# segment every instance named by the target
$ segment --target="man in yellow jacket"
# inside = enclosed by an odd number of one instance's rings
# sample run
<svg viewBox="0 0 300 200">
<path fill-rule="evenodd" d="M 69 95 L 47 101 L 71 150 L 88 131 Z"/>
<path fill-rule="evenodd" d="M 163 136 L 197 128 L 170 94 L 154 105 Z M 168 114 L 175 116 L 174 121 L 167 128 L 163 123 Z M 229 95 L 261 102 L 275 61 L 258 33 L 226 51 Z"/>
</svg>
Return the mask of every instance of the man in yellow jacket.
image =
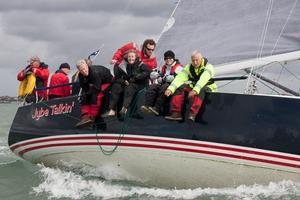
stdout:
<svg viewBox="0 0 300 200">
<path fill-rule="evenodd" d="M 201 53 L 197 50 L 192 53 L 191 60 L 191 64 L 187 64 L 182 72 L 180 72 L 165 91 L 165 95 L 168 96 L 173 95 L 171 102 L 171 115 L 164 117 L 169 120 L 180 121 L 182 120 L 182 108 L 184 101 L 184 96 L 185 92 L 188 92 L 188 97 L 193 101 L 190 108 L 189 119 L 194 122 L 203 102 L 205 95 L 206 91 L 217 91 L 217 86 L 212 80 L 215 73 L 213 65 L 209 64 L 206 58 L 202 57 Z"/>
</svg>

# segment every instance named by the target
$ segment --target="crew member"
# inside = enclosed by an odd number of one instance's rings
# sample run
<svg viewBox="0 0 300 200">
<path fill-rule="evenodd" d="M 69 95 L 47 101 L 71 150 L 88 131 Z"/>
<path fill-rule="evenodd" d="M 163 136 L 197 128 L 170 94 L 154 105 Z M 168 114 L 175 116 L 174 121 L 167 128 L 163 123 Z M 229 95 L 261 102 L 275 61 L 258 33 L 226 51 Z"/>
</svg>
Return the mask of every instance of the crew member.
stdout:
<svg viewBox="0 0 300 200">
<path fill-rule="evenodd" d="M 214 76 L 215 73 L 213 65 L 208 63 L 207 59 L 203 57 L 199 51 L 193 51 L 191 58 L 191 64 L 186 65 L 183 71 L 179 73 L 176 77 L 172 82 L 165 92 L 165 95 L 168 96 L 173 95 L 171 102 L 171 115 L 164 117 L 169 120 L 182 121 L 182 108 L 184 101 L 184 96 L 185 92 L 188 92 L 188 96 L 192 101 L 192 102 L 188 119 L 194 122 L 203 102 L 205 95 L 206 91 L 217 91 L 217 85 L 211 80 Z"/>
<path fill-rule="evenodd" d="M 20 81 L 24 81 L 29 74 L 33 74 L 34 75 L 36 79 L 35 83 L 34 88 L 43 88 L 47 87 L 47 86 L 49 75 L 48 65 L 43 62 L 41 62 L 40 58 L 37 56 L 32 56 L 29 61 L 29 65 L 24 69 L 18 73 L 17 78 Z M 25 99 L 27 103 L 39 101 L 43 100 L 47 100 L 47 91 L 46 89 L 44 90 L 32 91 L 31 94 L 26 94 Z M 38 99 L 35 99 L 37 95 Z M 26 83 L 29 84 L 31 83 Z"/>
<path fill-rule="evenodd" d="M 153 84 L 149 86 L 149 87 L 145 95 L 145 105 L 141 106 L 142 111 L 147 112 L 151 112 L 155 114 L 155 115 L 159 115 L 161 111 L 166 105 L 169 100 L 169 98 L 164 95 L 165 90 L 169 87 L 170 84 L 174 79 L 177 74 L 183 70 L 183 68 L 182 64 L 180 64 L 179 60 L 175 58 L 175 54 L 173 51 L 169 50 L 164 53 L 164 59 L 165 63 L 161 68 L 161 72 L 159 72 L 155 71 L 151 72 L 150 77 L 152 77 Z"/>
<path fill-rule="evenodd" d="M 104 92 L 109 89 L 113 77 L 109 69 L 103 66 L 97 65 L 93 65 L 89 66 L 84 59 L 77 61 L 77 67 L 79 71 L 79 80 L 80 86 L 82 90 L 81 109 L 81 118 L 80 122 L 76 124 L 76 127 L 81 128 L 92 125 L 93 124 L 101 106 L 102 97 L 104 96 Z"/>
<path fill-rule="evenodd" d="M 110 102 L 109 103 L 109 109 L 110 109 L 107 113 L 102 116 L 105 117 L 111 117 L 116 116 L 117 105 L 122 93 L 124 93 L 124 97 L 123 106 L 119 114 L 123 116 L 127 113 L 128 109 L 137 93 L 141 90 L 147 86 L 149 80 L 150 70 L 139 58 L 137 52 L 134 50 L 129 50 L 124 60 L 124 63 L 115 66 L 114 69 L 115 78 L 113 86 L 112 86 Z"/>
<path fill-rule="evenodd" d="M 49 92 L 48 94 L 48 98 L 51 99 L 70 96 L 71 91 L 71 86 L 66 84 L 69 84 L 69 80 L 68 75 L 70 71 L 70 65 L 67 63 L 62 63 L 59 68 L 51 77 L 49 86 L 50 86 Z M 53 86 L 60 86 L 60 87 L 56 87 Z M 63 85 L 65 86 L 61 86 L 59 85 Z M 50 87 L 54 87 L 53 89 Z"/>
<path fill-rule="evenodd" d="M 154 40 L 152 39 L 146 39 L 143 44 L 142 46 L 142 50 L 139 50 L 138 46 L 135 43 L 131 42 L 126 44 L 117 50 L 113 56 L 113 57 L 110 63 L 119 65 L 123 60 L 125 55 L 130 51 L 128 50 L 133 50 L 137 51 L 139 57 L 142 62 L 148 66 L 150 70 L 157 68 L 157 62 L 156 58 L 153 54 L 154 49 L 155 51 L 156 44 Z"/>
</svg>

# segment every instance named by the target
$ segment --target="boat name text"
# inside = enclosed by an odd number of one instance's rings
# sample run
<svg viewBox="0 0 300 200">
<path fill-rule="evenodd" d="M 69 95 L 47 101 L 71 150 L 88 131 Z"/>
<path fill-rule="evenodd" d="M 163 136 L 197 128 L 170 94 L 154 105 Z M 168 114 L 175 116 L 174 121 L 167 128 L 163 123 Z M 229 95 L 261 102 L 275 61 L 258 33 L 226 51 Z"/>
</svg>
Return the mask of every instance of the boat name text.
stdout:
<svg viewBox="0 0 300 200">
<path fill-rule="evenodd" d="M 41 118 L 55 115 L 59 115 L 64 114 L 71 113 L 74 106 L 74 102 L 73 102 L 69 104 L 68 103 L 64 103 L 56 104 L 45 107 L 36 108 L 32 115 L 32 119 L 37 120 L 41 119 Z"/>
</svg>

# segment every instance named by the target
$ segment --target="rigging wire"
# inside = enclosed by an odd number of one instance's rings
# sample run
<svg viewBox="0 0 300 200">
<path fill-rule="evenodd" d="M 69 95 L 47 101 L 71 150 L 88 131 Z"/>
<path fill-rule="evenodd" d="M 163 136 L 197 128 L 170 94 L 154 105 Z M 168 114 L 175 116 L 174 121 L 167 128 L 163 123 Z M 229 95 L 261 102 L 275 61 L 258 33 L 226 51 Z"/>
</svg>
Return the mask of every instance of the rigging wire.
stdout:
<svg viewBox="0 0 300 200">
<path fill-rule="evenodd" d="M 259 46 L 260 46 L 260 48 L 257 53 L 257 58 L 261 57 L 262 56 L 262 52 L 264 47 L 265 39 L 266 39 L 267 31 L 270 20 L 273 7 L 273 0 L 270 0 L 267 12 L 266 18 L 263 29 Z M 246 85 L 245 92 L 249 94 L 252 88 L 253 83 L 252 84 L 249 82 L 253 82 L 253 78 L 252 79 L 253 74 L 252 73 L 255 67 L 256 66 L 252 66 L 251 69 L 248 80 Z"/>
<path fill-rule="evenodd" d="M 285 22 L 281 30 L 279 35 L 278 36 L 276 41 L 274 45 L 270 55 L 273 55 L 274 52 L 281 37 L 285 29 L 292 14 L 297 4 L 298 0 L 295 0 L 295 1 L 290 11 L 288 16 L 287 17 Z M 277 82 L 279 82 L 279 80 L 283 71 L 283 64 L 279 75 L 277 79 Z M 275 88 L 275 87 L 276 86 L 272 87 Z"/>
<path fill-rule="evenodd" d="M 281 37 L 289 21 L 289 20 L 293 13 L 298 2 L 298 0 L 295 0 L 295 1 L 285 21 L 284 25 L 283 25 L 279 35 L 278 36 L 276 41 L 271 52 L 271 54 L 272 56 L 274 52 Z M 271 0 L 269 5 L 268 12 L 268 16 L 265 24 L 262 38 L 264 38 L 261 41 L 262 44 L 261 45 L 260 53 L 258 54 L 260 58 L 262 56 L 262 52 L 264 44 L 266 33 L 267 28 L 269 23 L 272 9 L 273 5 L 273 0 Z M 279 64 L 283 67 L 282 68 L 278 76 L 277 81 L 278 82 L 281 77 L 283 70 L 283 68 L 287 70 L 289 73 L 293 75 L 299 80 L 299 78 L 297 77 L 282 64 L 281 63 Z M 252 66 L 251 71 L 247 84 L 245 91 L 246 93 L 246 89 L 248 89 L 247 92 L 251 92 L 250 91 L 252 85 L 250 85 L 250 79 L 253 75 L 252 74 L 253 68 Z M 265 69 L 266 68 L 262 68 L 262 72 L 260 74 L 261 75 L 264 73 Z M 257 74 L 256 75 L 258 79 L 259 74 Z M 275 87 L 274 85 L 273 89 Z"/>
<path fill-rule="evenodd" d="M 295 0 L 295 1 L 290 11 L 282 28 L 279 35 L 278 36 L 276 41 L 274 45 L 270 55 L 273 55 L 274 52 L 281 37 L 285 29 L 292 14 L 297 4 L 298 0 Z M 283 65 L 281 65 L 282 67 L 280 73 L 277 78 L 276 81 L 279 82 L 279 80 L 282 74 L 284 67 L 283 69 Z M 276 86 L 272 87 L 275 88 L 275 87 Z"/>
<path fill-rule="evenodd" d="M 298 2 L 298 0 L 295 0 L 295 1 L 291 10 L 290 11 L 288 16 L 286 20 L 284 25 L 283 26 L 279 35 L 273 48 L 271 52 L 271 55 L 273 55 L 273 53 L 275 50 L 279 41 L 279 40 L 281 37 L 286 27 L 286 25 L 287 25 L 290 18 Z"/>
<path fill-rule="evenodd" d="M 156 43 L 157 45 L 162 35 L 165 31 L 164 31 L 166 26 L 167 26 L 170 19 L 172 19 L 178 7 L 181 2 L 181 0 L 178 0 L 176 3 L 176 5 L 171 14 L 167 20 L 163 29 L 160 33 L 156 41 Z M 162 60 L 159 61 L 159 66 L 156 67 L 157 71 L 161 71 L 161 66 L 162 66 L 164 61 Z"/>
<path fill-rule="evenodd" d="M 172 12 L 170 16 L 165 24 L 164 28 L 165 27 L 166 27 L 169 20 L 174 16 L 175 12 L 176 11 L 178 7 L 181 2 L 181 0 L 178 0 L 176 3 L 176 5 Z M 156 43 L 158 43 L 158 41 L 159 41 L 161 37 L 164 32 L 162 31 L 165 29 L 163 29 L 157 39 Z"/>
<path fill-rule="evenodd" d="M 270 0 L 268 8 L 266 20 L 264 26 L 262 35 L 260 45 L 260 49 L 257 55 L 257 58 L 261 58 L 265 42 L 268 28 L 270 22 L 272 10 L 273 8 L 273 0 Z"/>
<path fill-rule="evenodd" d="M 280 72 L 277 78 L 277 81 L 275 82 L 279 82 L 279 80 L 282 74 L 284 68 L 283 67 L 282 65 L 280 71 Z M 272 88 L 274 89 L 275 88 L 275 84 Z"/>
<path fill-rule="evenodd" d="M 272 95 L 273 93 L 273 91 L 280 95 L 281 93 L 277 91 L 273 88 L 265 83 L 265 82 L 260 79 L 256 77 L 255 78 L 256 80 L 262 84 L 270 89 L 271 89 L 272 94 L 271 92 Z"/>
<path fill-rule="evenodd" d="M 274 62 L 271 62 L 256 68 L 252 73 L 255 74 L 257 69 L 257 71 L 263 68 L 264 69 L 275 66 L 274 65 L 274 64 L 278 64 L 284 69 L 291 75 L 295 78 L 300 81 L 300 77 L 299 77 L 294 73 L 290 71 L 287 67 L 280 62 L 276 61 L 272 61 Z M 273 91 L 274 91 L 278 94 L 280 94 L 280 93 L 270 86 L 269 86 L 266 84 L 261 80 L 260 79 L 260 75 L 256 76 L 254 76 L 255 80 L 253 81 L 257 80 L 261 83 L 266 86 L 270 89 L 271 89 L 271 92 Z M 230 84 L 235 81 L 237 81 L 237 79 L 235 79 L 230 81 L 229 81 L 223 84 L 224 85 L 219 85 L 218 88 L 220 89 Z M 245 72 L 242 76 L 249 74 L 248 72 Z"/>
</svg>

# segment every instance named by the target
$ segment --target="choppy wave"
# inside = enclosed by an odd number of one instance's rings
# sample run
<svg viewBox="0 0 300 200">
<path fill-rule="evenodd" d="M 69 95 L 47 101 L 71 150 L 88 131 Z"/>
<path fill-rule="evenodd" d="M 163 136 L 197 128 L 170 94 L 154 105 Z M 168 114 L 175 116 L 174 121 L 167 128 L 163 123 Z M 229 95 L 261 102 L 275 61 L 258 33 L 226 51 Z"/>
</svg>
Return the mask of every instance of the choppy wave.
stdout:
<svg viewBox="0 0 300 200">
<path fill-rule="evenodd" d="M 69 198 L 73 199 L 96 198 L 109 199 L 120 198 L 128 199 L 126 198 L 159 199 L 223 199 L 246 200 L 277 199 L 300 199 L 300 183 L 296 183 L 291 181 L 283 181 L 276 183 L 271 182 L 267 185 L 256 185 L 248 186 L 242 185 L 235 188 L 208 188 L 186 189 L 182 190 L 174 189 L 167 189 L 143 187 L 132 185 L 116 183 L 105 181 L 95 177 L 92 178 L 77 174 L 71 171 L 63 171 L 59 169 L 48 168 L 42 166 L 40 171 L 42 178 L 42 183 L 32 189 L 36 195 L 46 195 L 50 198 Z"/>
<path fill-rule="evenodd" d="M 12 154 L 14 153 L 12 153 L 7 145 L 7 141 L 5 139 L 1 138 L 0 139 L 0 166 L 3 165 L 5 165 L 13 163 L 17 161 L 18 159 L 17 157 Z"/>
<path fill-rule="evenodd" d="M 2 138 L 0 138 L 0 158 L 4 156 L 6 156 L 10 154 L 11 153 L 7 144 L 6 140 L 5 140 Z"/>
<path fill-rule="evenodd" d="M 6 155 L 8 151 L 8 147 L 4 146 L 0 146 L 0 157 L 2 155 Z"/>
</svg>

